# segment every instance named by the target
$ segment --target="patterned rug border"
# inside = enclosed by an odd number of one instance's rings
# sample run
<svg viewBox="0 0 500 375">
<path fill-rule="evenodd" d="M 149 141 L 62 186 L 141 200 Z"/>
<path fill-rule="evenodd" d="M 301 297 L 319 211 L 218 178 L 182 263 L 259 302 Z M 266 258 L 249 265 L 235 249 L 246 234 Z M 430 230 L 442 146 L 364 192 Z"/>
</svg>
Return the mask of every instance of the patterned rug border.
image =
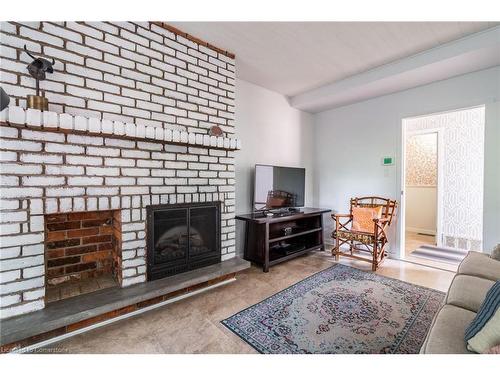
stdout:
<svg viewBox="0 0 500 375">
<path fill-rule="evenodd" d="M 436 289 L 423 286 L 398 279 L 397 278 L 378 274 L 368 271 L 338 263 L 336 263 L 324 269 L 314 273 L 269 296 L 256 303 L 253 304 L 220 321 L 220 323 L 234 334 L 261 354 L 267 354 L 247 340 L 226 323 L 226 321 L 248 310 L 253 308 L 278 295 L 292 288 L 301 283 L 330 270 L 337 267 L 344 268 L 349 268 L 364 273 L 396 281 L 407 285 L 416 286 L 420 288 L 440 294 L 444 297 L 447 293 Z M 411 324 L 402 336 L 401 341 L 407 333 L 413 324 Z M 427 305 L 424 303 L 421 310 Z M 415 318 L 418 316 L 418 313 Z"/>
</svg>

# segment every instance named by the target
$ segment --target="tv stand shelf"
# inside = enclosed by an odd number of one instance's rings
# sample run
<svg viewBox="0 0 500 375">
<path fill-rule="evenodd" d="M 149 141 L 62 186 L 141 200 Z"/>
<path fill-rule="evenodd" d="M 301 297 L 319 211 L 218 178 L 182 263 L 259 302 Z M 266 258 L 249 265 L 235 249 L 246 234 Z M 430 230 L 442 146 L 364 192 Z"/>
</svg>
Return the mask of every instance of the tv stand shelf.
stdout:
<svg viewBox="0 0 500 375">
<path fill-rule="evenodd" d="M 262 265 L 264 272 L 269 272 L 269 267 L 305 254 L 314 250 L 324 250 L 323 235 L 323 220 L 322 215 L 331 210 L 316 208 L 304 208 L 299 211 L 291 212 L 285 215 L 279 214 L 272 216 L 267 216 L 261 213 L 256 213 L 236 216 L 236 219 L 246 222 L 244 258 L 255 263 Z"/>
<path fill-rule="evenodd" d="M 269 263 L 269 267 L 294 258 L 305 254 L 313 250 L 323 250 L 323 246 L 322 245 L 320 246 L 314 246 L 310 248 L 303 249 L 303 250 L 292 253 L 288 255 L 278 256 L 271 256 Z"/>
<path fill-rule="evenodd" d="M 289 235 L 285 235 L 278 237 L 270 237 L 269 242 L 272 243 L 296 237 L 301 236 L 319 231 L 321 231 L 324 229 L 321 227 L 317 228 L 316 228 L 305 230 L 303 230 L 299 232 L 293 233 Z"/>
</svg>

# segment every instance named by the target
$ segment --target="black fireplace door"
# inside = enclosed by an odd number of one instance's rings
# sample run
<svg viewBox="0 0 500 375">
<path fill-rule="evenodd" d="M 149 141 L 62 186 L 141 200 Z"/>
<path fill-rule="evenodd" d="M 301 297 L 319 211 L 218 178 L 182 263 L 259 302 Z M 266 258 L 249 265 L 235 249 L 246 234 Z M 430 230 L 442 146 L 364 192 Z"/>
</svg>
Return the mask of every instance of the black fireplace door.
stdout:
<svg viewBox="0 0 500 375">
<path fill-rule="evenodd" d="M 154 231 L 154 245 L 153 260 L 154 264 L 182 264 L 186 262 L 188 255 L 188 220 L 187 209 L 172 209 L 168 210 L 158 210 L 153 213 Z"/>
<path fill-rule="evenodd" d="M 152 280 L 172 275 L 208 265 L 220 262 L 221 253 L 220 238 L 220 202 L 207 203 L 148 206 L 147 241 L 148 279 Z"/>
</svg>

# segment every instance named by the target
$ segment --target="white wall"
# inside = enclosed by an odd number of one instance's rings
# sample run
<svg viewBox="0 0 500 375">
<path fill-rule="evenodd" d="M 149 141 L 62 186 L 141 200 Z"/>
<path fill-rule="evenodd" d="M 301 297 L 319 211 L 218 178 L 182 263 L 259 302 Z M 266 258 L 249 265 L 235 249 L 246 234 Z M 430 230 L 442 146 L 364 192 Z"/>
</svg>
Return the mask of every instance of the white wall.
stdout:
<svg viewBox="0 0 500 375">
<path fill-rule="evenodd" d="M 500 93 L 500 67 L 491 68 L 442 81 L 320 113 L 315 115 L 315 194 L 314 205 L 325 207 L 344 212 L 348 209 L 349 197 L 365 195 L 379 195 L 395 198 L 400 202 L 401 178 L 401 131 L 403 118 L 478 105 L 486 103 L 485 150 L 484 229 L 484 248 L 487 253 L 495 244 L 500 242 L 500 170 L 500 143 L 500 105 L 498 101 Z M 395 156 L 395 166 L 383 167 L 380 160 L 384 156 Z M 394 230 L 395 241 L 392 252 L 398 255 L 399 249 L 399 231 Z"/>
<path fill-rule="evenodd" d="M 313 119 L 312 115 L 290 107 L 286 98 L 282 95 L 242 80 L 236 80 L 236 109 L 235 113 L 236 125 L 236 136 L 242 140 L 242 150 L 235 153 L 236 183 L 236 214 L 252 212 L 253 174 L 254 167 L 257 163 L 306 168 L 306 183 L 305 200 L 306 206 L 312 204 L 314 172 L 313 127 Z M 243 227 L 242 223 L 237 223 L 237 250 L 241 255 L 243 242 L 242 231 Z"/>
<path fill-rule="evenodd" d="M 437 191 L 436 187 L 410 186 L 412 187 L 406 187 L 406 214 L 405 216 L 406 230 L 419 233 L 436 234 L 437 216 Z"/>
</svg>

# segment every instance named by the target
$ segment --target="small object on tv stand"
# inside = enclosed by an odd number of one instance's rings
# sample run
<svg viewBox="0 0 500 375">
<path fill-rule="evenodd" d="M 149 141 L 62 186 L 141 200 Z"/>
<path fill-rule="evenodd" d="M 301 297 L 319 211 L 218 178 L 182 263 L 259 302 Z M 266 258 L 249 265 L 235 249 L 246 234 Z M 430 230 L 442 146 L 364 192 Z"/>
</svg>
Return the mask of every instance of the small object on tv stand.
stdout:
<svg viewBox="0 0 500 375">
<path fill-rule="evenodd" d="M 282 217 L 290 215 L 301 212 L 300 209 L 294 208 L 283 208 L 279 209 L 272 209 L 260 211 L 256 211 L 256 213 L 261 211 L 263 215 L 269 217 Z"/>
</svg>

